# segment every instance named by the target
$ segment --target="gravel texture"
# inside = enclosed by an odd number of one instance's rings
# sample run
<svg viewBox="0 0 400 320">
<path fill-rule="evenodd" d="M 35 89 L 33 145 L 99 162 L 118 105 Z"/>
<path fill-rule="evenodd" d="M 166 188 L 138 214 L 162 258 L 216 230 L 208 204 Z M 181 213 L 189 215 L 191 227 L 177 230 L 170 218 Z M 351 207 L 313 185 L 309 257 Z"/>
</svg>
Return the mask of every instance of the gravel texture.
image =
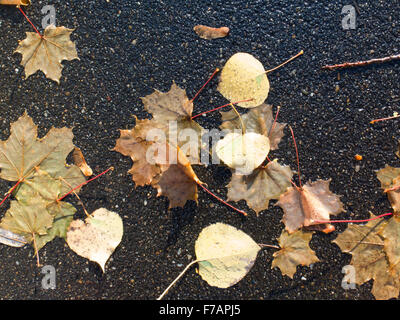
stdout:
<svg viewBox="0 0 400 320">
<path fill-rule="evenodd" d="M 398 119 L 371 125 L 369 120 L 393 115 L 400 103 L 400 61 L 336 72 L 321 70 L 322 65 L 400 54 L 400 5 L 398 0 L 358 1 L 356 30 L 342 30 L 342 7 L 355 1 L 280 1 L 276 0 L 252 1 L 181 1 L 71 0 L 47 2 L 35 0 L 25 11 L 38 28 L 42 19 L 41 8 L 47 4 L 55 4 L 57 15 L 57 24 L 76 29 L 71 38 L 77 45 L 80 61 L 65 62 L 60 85 L 46 78 L 40 71 L 25 81 L 20 55 L 12 53 L 28 31 L 34 31 L 19 11 L 12 7 L 0 6 L 0 137 L 3 141 L 9 137 L 9 125 L 27 110 L 37 124 L 41 136 L 52 127 L 73 127 L 76 145 L 82 149 L 96 174 L 114 165 L 115 171 L 82 188 L 80 196 L 90 213 L 101 206 L 117 212 L 124 218 L 124 238 L 107 264 L 104 275 L 99 266 L 75 254 L 61 238 L 49 243 L 40 251 L 41 263 L 55 266 L 57 273 L 57 290 L 44 290 L 41 286 L 42 275 L 36 265 L 31 246 L 17 249 L 0 245 L 0 299 L 155 299 L 194 257 L 194 243 L 203 228 L 215 222 L 224 222 L 239 228 L 261 243 L 275 243 L 283 227 L 281 209 L 272 205 L 258 217 L 242 201 L 235 205 L 250 212 L 247 219 L 200 191 L 198 207 L 192 201 L 183 208 L 168 210 L 168 200 L 149 187 L 136 187 L 127 172 L 132 164 L 130 159 L 112 151 L 120 129 L 133 128 L 135 115 L 141 119 L 150 117 L 139 99 L 157 89 L 167 92 L 173 80 L 192 97 L 216 67 L 221 67 L 230 56 L 237 52 L 250 52 L 268 68 L 272 68 L 304 48 L 306 54 L 270 75 L 271 89 L 267 103 L 282 106 L 278 121 L 292 125 L 297 140 L 303 181 L 332 178 L 331 190 L 340 195 L 347 211 L 340 218 L 367 218 L 369 211 L 379 214 L 390 211 L 390 205 L 380 188 L 374 172 L 386 164 L 400 166 L 396 156 Z M 225 290 L 208 286 L 192 268 L 170 292 L 166 299 L 373 299 L 370 282 L 351 290 L 341 289 L 342 269 L 352 258 L 330 242 L 347 226 L 338 224 L 336 231 L 328 235 L 316 233 L 310 243 L 321 261 L 311 267 L 298 267 L 294 280 L 282 275 L 278 269 L 271 269 L 272 249 L 262 250 L 249 274 L 236 285 Z M 226 185 L 230 179 L 230 171 L 223 166 L 195 167 L 198 177 L 221 197 L 226 198 Z M 223 104 L 227 101 L 217 91 L 217 79 L 213 79 L 195 102 L 195 114 Z M 232 33 L 226 38 L 208 41 L 199 38 L 192 30 L 196 24 L 230 27 Z M 287 129 L 279 149 L 270 154 L 295 169 L 297 158 Z M 216 112 L 199 119 L 200 124 L 210 129 L 220 125 L 220 114 Z M 13 184 L 1 180 L 0 193 L 4 194 Z M 363 156 L 363 161 L 354 161 L 355 153 Z M 83 216 L 82 209 L 78 206 L 77 218 Z M 0 211 L 6 212 L 9 202 Z"/>
</svg>

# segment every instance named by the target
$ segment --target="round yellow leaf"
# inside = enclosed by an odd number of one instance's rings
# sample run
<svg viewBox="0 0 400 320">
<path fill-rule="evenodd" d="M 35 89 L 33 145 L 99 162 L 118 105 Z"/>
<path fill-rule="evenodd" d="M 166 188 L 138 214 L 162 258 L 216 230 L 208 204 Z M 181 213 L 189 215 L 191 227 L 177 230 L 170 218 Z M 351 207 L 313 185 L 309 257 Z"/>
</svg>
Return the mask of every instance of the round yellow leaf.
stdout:
<svg viewBox="0 0 400 320">
<path fill-rule="evenodd" d="M 261 62 L 248 53 L 239 52 L 233 55 L 227 62 L 222 70 L 218 87 L 218 91 L 227 99 L 232 102 L 240 101 L 250 99 L 254 99 L 251 101 L 238 103 L 239 106 L 245 108 L 250 108 L 259 106 L 265 101 L 268 95 L 270 86 L 265 70 Z"/>
<path fill-rule="evenodd" d="M 236 132 L 230 132 L 223 139 L 219 140 L 216 146 L 216 155 L 229 167 L 237 170 L 237 174 L 247 175 L 251 173 L 253 170 L 261 165 L 265 159 L 270 149 L 270 145 L 268 137 L 252 132 L 246 133 L 243 135 Z"/>
<path fill-rule="evenodd" d="M 198 238 L 195 244 L 195 249 L 196 255 L 199 265 L 199 274 L 209 285 L 224 288 L 230 287 L 240 281 L 248 272 L 254 264 L 258 252 L 261 248 L 250 236 L 232 226 L 221 223 L 216 223 L 203 229 Z"/>
</svg>

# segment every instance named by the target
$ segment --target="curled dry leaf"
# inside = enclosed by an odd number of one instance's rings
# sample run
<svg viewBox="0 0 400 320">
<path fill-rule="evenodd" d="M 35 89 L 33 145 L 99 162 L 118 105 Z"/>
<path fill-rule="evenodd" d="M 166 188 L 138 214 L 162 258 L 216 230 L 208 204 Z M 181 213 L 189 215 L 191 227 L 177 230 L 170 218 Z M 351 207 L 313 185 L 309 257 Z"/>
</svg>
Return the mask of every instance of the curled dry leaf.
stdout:
<svg viewBox="0 0 400 320">
<path fill-rule="evenodd" d="M 285 192 L 288 187 L 290 187 L 293 173 L 289 166 L 281 166 L 276 159 L 264 166 L 257 167 L 250 175 L 243 175 L 233 174 L 230 182 L 228 185 L 228 201 L 238 201 L 242 199 L 246 200 L 248 206 L 254 210 L 257 214 L 261 211 L 267 209 L 271 199 L 279 199 L 280 195 Z"/>
<path fill-rule="evenodd" d="M 79 255 L 99 264 L 104 272 L 105 270 L 105 265 L 109 258 L 121 241 L 123 234 L 123 225 L 122 220 L 118 214 L 101 207 L 95 211 L 88 217 L 84 221 L 80 220 L 75 220 L 71 222 L 67 235 L 66 241 L 71 249 Z"/>
<path fill-rule="evenodd" d="M 277 149 L 279 143 L 284 135 L 283 130 L 287 124 L 276 122 L 273 128 L 274 119 L 272 111 L 272 105 L 263 104 L 259 106 L 251 109 L 250 111 L 242 115 L 241 116 L 246 132 L 252 132 L 263 135 L 268 137 L 270 141 L 270 146 L 271 150 Z M 242 123 L 234 110 L 230 110 L 226 112 L 221 112 L 222 118 L 222 123 L 220 127 L 223 130 L 228 130 L 233 131 L 241 128 Z"/>
<path fill-rule="evenodd" d="M 258 253 L 261 248 L 253 239 L 243 232 L 229 225 L 221 223 L 216 223 L 203 229 L 198 238 L 195 244 L 195 250 L 197 259 L 199 266 L 199 274 L 209 285 L 224 288 L 230 287 L 240 281 L 249 271 L 253 266 Z"/>
<path fill-rule="evenodd" d="M 197 35 L 201 38 L 209 40 L 214 39 L 226 37 L 230 31 L 228 27 L 225 27 L 215 28 L 203 25 L 196 25 L 193 29 Z"/>
<path fill-rule="evenodd" d="M 0 0 L 0 5 L 7 5 L 26 6 L 30 4 L 32 2 L 29 0 Z"/>
<path fill-rule="evenodd" d="M 383 224 L 383 228 L 379 229 L 379 234 L 383 236 L 384 240 L 384 249 L 388 259 L 389 267 L 388 271 L 392 276 L 396 277 L 400 276 L 400 241 L 399 237 L 400 233 L 400 219 L 398 216 L 394 216 L 389 219 L 387 223 Z"/>
<path fill-rule="evenodd" d="M 315 220 L 324 221 L 329 221 L 330 215 L 334 215 L 345 211 L 343 205 L 338 196 L 333 193 L 329 190 L 329 184 L 331 180 L 318 180 L 315 182 L 309 182 L 301 188 L 290 187 L 285 193 L 281 195 L 277 203 L 284 211 L 284 215 L 282 220 L 286 229 L 290 234 L 302 227 L 306 227 L 318 224 Z"/>
<path fill-rule="evenodd" d="M 153 115 L 153 119 L 157 122 L 157 128 L 162 128 L 170 144 L 180 147 L 192 164 L 200 164 L 200 158 L 199 153 L 202 146 L 202 137 L 204 130 L 198 123 L 192 120 L 193 102 L 187 98 L 185 90 L 180 88 L 173 82 L 169 91 L 165 93 L 157 90 L 153 93 L 142 98 L 143 103 L 146 110 Z"/>
<path fill-rule="evenodd" d="M 218 91 L 227 99 L 232 102 L 253 99 L 252 101 L 238 103 L 238 105 L 244 108 L 250 108 L 259 106 L 265 101 L 268 95 L 270 86 L 265 70 L 261 62 L 248 53 L 239 52 L 233 55 L 227 62 L 222 70 L 218 87 Z"/>
<path fill-rule="evenodd" d="M 82 172 L 85 176 L 89 176 L 93 175 L 93 172 L 89 165 L 87 163 L 80 148 L 75 147 L 72 155 L 73 159 L 75 165 L 79 167 Z"/>
<path fill-rule="evenodd" d="M 47 78 L 51 79 L 59 83 L 63 66 L 61 63 L 64 60 L 70 60 L 79 59 L 77 53 L 75 45 L 70 39 L 70 34 L 75 30 L 62 27 L 56 27 L 53 25 L 49 25 L 45 30 L 43 36 L 41 37 L 35 32 L 26 32 L 27 38 L 19 42 L 19 45 L 15 51 L 22 54 L 22 59 L 21 63 L 25 68 L 25 72 L 26 78 L 40 70 L 45 74 Z"/>
<path fill-rule="evenodd" d="M 281 248 L 279 251 L 274 252 L 273 257 L 274 257 L 271 268 L 278 267 L 281 271 L 283 275 L 288 275 L 291 279 L 296 272 L 297 265 L 308 266 L 313 263 L 318 262 L 319 260 L 314 251 L 309 247 L 309 243 L 312 237 L 312 233 L 299 230 L 291 234 L 283 230 L 281 235 L 278 241 Z"/>
<path fill-rule="evenodd" d="M 387 256 L 384 249 L 387 249 L 391 252 L 393 243 L 387 244 L 385 248 L 385 241 L 384 236 L 391 238 L 392 227 L 387 228 L 389 222 L 382 220 L 369 221 L 366 225 L 349 225 L 347 229 L 336 238 L 333 242 L 337 244 L 343 252 L 350 253 L 352 256 L 351 264 L 355 269 L 356 283 L 359 285 L 372 279 L 374 280 L 372 292 L 376 299 L 380 300 L 394 298 L 399 295 L 400 283 L 398 269 L 390 267 Z M 395 238 L 398 239 L 398 233 Z M 392 259 L 392 263 L 396 261 Z"/>
<path fill-rule="evenodd" d="M 386 165 L 385 168 L 380 169 L 376 173 L 377 177 L 381 184 L 381 188 L 384 190 L 389 189 L 400 186 L 400 168 L 397 168 Z M 397 189 L 387 192 L 388 198 L 395 213 L 400 213 L 400 188 Z"/>
<path fill-rule="evenodd" d="M 15 247 L 20 247 L 24 246 L 27 242 L 24 237 L 18 234 L 11 232 L 11 231 L 0 228 L 0 243 L 10 246 Z"/>
<path fill-rule="evenodd" d="M 238 174 L 246 175 L 251 173 L 256 168 L 262 164 L 269 152 L 270 148 L 269 140 L 266 136 L 252 132 L 246 133 L 243 135 L 236 132 L 230 132 L 222 139 L 218 141 L 215 148 L 217 156 L 229 167 L 235 169 Z"/>
</svg>

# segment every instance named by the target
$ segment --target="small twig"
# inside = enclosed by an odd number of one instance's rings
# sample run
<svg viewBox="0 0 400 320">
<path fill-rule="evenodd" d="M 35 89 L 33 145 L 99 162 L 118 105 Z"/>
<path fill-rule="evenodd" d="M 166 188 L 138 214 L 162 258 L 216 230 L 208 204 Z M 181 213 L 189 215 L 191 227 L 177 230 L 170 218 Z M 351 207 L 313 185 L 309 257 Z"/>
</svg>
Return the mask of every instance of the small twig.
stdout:
<svg viewBox="0 0 400 320">
<path fill-rule="evenodd" d="M 371 221 L 379 219 L 385 216 L 393 215 L 393 213 L 386 213 L 369 219 L 353 220 L 326 220 L 328 221 L 322 220 L 315 220 L 312 222 L 318 223 L 316 224 L 322 223 L 320 224 L 329 223 L 362 223 Z"/>
<path fill-rule="evenodd" d="M 371 64 L 388 62 L 393 60 L 397 60 L 400 59 L 400 54 L 396 55 L 394 55 L 382 58 L 378 58 L 365 61 L 349 62 L 341 63 L 343 64 L 327 65 L 323 66 L 322 69 L 335 70 L 333 69 L 342 68 L 355 67 L 366 66 Z"/>
</svg>

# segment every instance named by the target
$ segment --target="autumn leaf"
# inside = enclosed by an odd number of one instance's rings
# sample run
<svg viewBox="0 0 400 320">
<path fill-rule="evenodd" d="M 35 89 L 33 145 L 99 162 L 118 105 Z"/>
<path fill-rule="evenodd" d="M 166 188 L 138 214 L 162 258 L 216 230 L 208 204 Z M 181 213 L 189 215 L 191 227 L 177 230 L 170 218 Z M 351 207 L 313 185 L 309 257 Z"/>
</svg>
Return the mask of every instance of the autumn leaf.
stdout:
<svg viewBox="0 0 400 320">
<path fill-rule="evenodd" d="M 261 211 L 267 209 L 271 199 L 279 199 L 280 195 L 285 192 L 287 188 L 291 185 L 291 181 L 293 173 L 289 166 L 281 166 L 276 159 L 264 166 L 257 167 L 250 175 L 241 175 L 233 173 L 232 178 L 228 186 L 228 201 L 238 201 L 242 199 L 246 200 L 248 206 L 254 210 L 257 214 Z"/>
<path fill-rule="evenodd" d="M 178 207 L 183 207 L 188 200 L 192 200 L 198 203 L 198 189 L 197 185 L 202 183 L 197 176 L 192 167 L 188 159 L 178 146 L 177 148 L 168 145 L 167 152 L 172 156 L 167 164 L 162 165 L 162 172 L 159 178 L 154 181 L 152 185 L 156 188 L 158 192 L 157 196 L 167 196 L 169 200 L 169 208 Z M 172 148 L 173 153 L 169 153 L 168 148 Z"/>
<path fill-rule="evenodd" d="M 252 132 L 263 135 L 269 138 L 271 151 L 277 149 L 280 141 L 284 134 L 283 130 L 286 125 L 287 124 L 276 122 L 273 128 L 274 118 L 272 112 L 272 105 L 263 104 L 259 106 L 251 109 L 250 111 L 242 115 L 241 116 L 242 122 L 234 110 L 230 110 L 226 112 L 221 112 L 222 118 L 222 123 L 220 126 L 221 130 L 227 130 L 232 131 L 241 129 L 243 123 L 246 132 Z"/>
<path fill-rule="evenodd" d="M 246 175 L 251 173 L 256 168 L 260 166 L 264 161 L 269 152 L 270 148 L 269 140 L 266 136 L 252 132 L 243 134 L 236 132 L 230 132 L 222 139 L 218 141 L 215 147 L 215 151 L 218 157 L 229 167 L 235 169 L 238 174 Z"/>
<path fill-rule="evenodd" d="M 89 165 L 87 163 L 80 148 L 75 147 L 72 155 L 74 163 L 77 167 L 79 167 L 83 174 L 88 177 L 94 174 L 93 173 L 93 172 Z"/>
<path fill-rule="evenodd" d="M 400 168 L 397 168 L 386 165 L 385 168 L 380 169 L 376 173 L 377 177 L 381 184 L 381 188 L 384 190 L 393 188 L 398 186 L 400 187 Z M 394 211 L 397 213 L 400 212 L 400 188 L 389 191 L 387 192 L 388 198 Z"/>
<path fill-rule="evenodd" d="M 136 117 L 136 125 L 133 129 L 127 130 L 120 130 L 120 138 L 116 140 L 116 144 L 113 150 L 119 152 L 125 156 L 130 156 L 134 163 L 128 173 L 131 174 L 136 186 L 142 186 L 151 184 L 154 178 L 158 176 L 161 172 L 161 168 L 159 164 L 153 162 L 149 162 L 146 156 L 150 148 L 154 146 L 155 142 L 146 140 L 147 132 L 152 129 L 157 128 L 157 124 L 152 120 L 144 119 L 146 120 L 138 120 Z"/>
<path fill-rule="evenodd" d="M 400 275 L 400 225 L 399 216 L 394 216 L 388 220 L 379 231 L 379 234 L 383 236 L 384 240 L 384 249 L 388 259 L 389 265 L 389 273 L 395 276 Z"/>
<path fill-rule="evenodd" d="M 351 264 L 355 269 L 356 283 L 359 285 L 372 279 L 374 280 L 372 292 L 376 299 L 383 300 L 397 297 L 399 294 L 400 286 L 399 273 L 394 269 L 390 270 L 388 259 L 385 252 L 385 240 L 383 235 L 391 237 L 393 225 L 387 229 L 388 222 L 383 220 L 377 221 L 370 221 L 365 225 L 349 225 L 347 229 L 336 238 L 333 242 L 337 244 L 343 252 L 350 253 L 352 256 Z M 386 242 L 386 250 L 389 245 L 389 252 L 393 252 L 391 247 L 393 243 Z"/>
<path fill-rule="evenodd" d="M 56 27 L 53 25 L 49 25 L 45 30 L 42 37 L 35 32 L 26 32 L 27 38 L 19 42 L 19 45 L 15 51 L 22 54 L 22 59 L 21 63 L 25 68 L 25 72 L 26 78 L 35 73 L 39 70 L 43 71 L 47 78 L 51 79 L 59 83 L 63 66 L 61 63 L 64 60 L 69 60 L 78 59 L 76 48 L 74 43 L 70 40 L 70 36 L 74 29 L 70 29 L 63 27 Z"/>
<path fill-rule="evenodd" d="M 233 55 L 226 63 L 222 70 L 218 87 L 218 91 L 228 100 L 232 102 L 253 99 L 252 101 L 238 103 L 238 105 L 244 108 L 250 108 L 259 106 L 265 101 L 268 95 L 270 86 L 265 70 L 261 62 L 248 53 L 239 52 Z"/>
<path fill-rule="evenodd" d="M 199 152 L 202 146 L 202 137 L 204 130 L 198 123 L 192 120 L 193 102 L 187 98 L 185 90 L 180 88 L 173 82 L 169 91 L 165 93 L 155 90 L 155 92 L 142 98 L 143 103 L 146 110 L 153 115 L 153 119 L 162 127 L 170 144 L 180 147 L 192 164 L 200 164 Z"/>
<path fill-rule="evenodd" d="M 71 223 L 68 231 L 66 240 L 70 248 L 79 255 L 99 264 L 105 273 L 105 265 L 111 255 L 122 239 L 123 233 L 123 224 L 122 220 L 118 214 L 101 207 L 95 211 L 88 217 L 84 221 L 80 220 L 75 220 Z"/>
<path fill-rule="evenodd" d="M 22 184 L 15 196 L 20 203 L 29 203 L 34 198 L 39 196 L 45 203 L 45 207 L 47 211 L 54 219 L 51 227 L 49 227 L 45 235 L 36 235 L 36 242 L 37 250 L 39 250 L 47 243 L 51 241 L 56 237 L 65 238 L 67 230 L 73 218 L 73 216 L 76 211 L 74 206 L 66 202 L 58 201 L 62 194 L 63 186 L 63 181 L 53 178 L 44 171 L 38 171 L 32 179 L 26 180 Z"/>
<path fill-rule="evenodd" d="M 0 0 L 0 5 L 11 5 L 22 6 L 20 5 L 26 6 L 30 4 L 32 2 L 29 0 Z"/>
<path fill-rule="evenodd" d="M 281 235 L 278 241 L 281 248 L 279 251 L 274 252 L 273 257 L 274 257 L 271 268 L 278 267 L 281 271 L 283 275 L 286 275 L 292 278 L 296 272 L 296 267 L 299 265 L 304 266 L 308 266 L 313 263 L 318 262 L 319 260 L 314 251 L 309 247 L 309 243 L 312 237 L 312 233 L 299 230 L 291 234 L 283 230 Z"/>
<path fill-rule="evenodd" d="M 10 207 L 1 221 L 0 226 L 2 228 L 23 236 L 28 242 L 32 242 L 36 235 L 40 236 L 47 234 L 47 231 L 52 225 L 54 217 L 47 212 L 46 203 L 41 197 L 35 197 L 26 202 L 15 201 L 11 201 Z"/>
<path fill-rule="evenodd" d="M 38 168 L 45 171 L 53 177 L 63 177 L 75 186 L 85 181 L 85 179 L 79 170 L 75 170 L 76 166 L 66 166 L 65 160 L 69 153 L 73 150 L 74 146 L 72 142 L 73 136 L 72 130 L 68 128 L 53 128 L 48 132 L 46 136 L 40 139 L 37 138 L 37 127 L 26 113 L 15 122 L 11 124 L 11 133 L 7 141 L 0 141 L 0 178 L 11 181 L 23 181 L 33 176 L 33 175 Z"/>
<path fill-rule="evenodd" d="M 229 32 L 229 28 L 225 27 L 215 28 L 203 25 L 196 25 L 193 29 L 197 35 L 201 38 L 208 40 L 226 37 L 227 36 Z"/>
<path fill-rule="evenodd" d="M 301 188 L 290 187 L 285 193 L 281 195 L 276 205 L 279 205 L 284 211 L 284 215 L 282 220 L 285 225 L 285 229 L 290 233 L 292 233 L 305 225 L 305 228 L 319 223 L 315 221 L 329 221 L 330 215 L 334 215 L 345 211 L 341 202 L 338 196 L 332 193 L 329 189 L 329 184 L 331 180 L 318 180 L 315 182 L 309 182 Z"/>
<path fill-rule="evenodd" d="M 242 231 L 232 226 L 221 223 L 217 223 L 204 228 L 201 232 L 195 244 L 196 257 L 199 265 L 199 274 L 209 285 L 221 288 L 227 288 L 237 283 L 247 274 L 254 264 L 258 253 L 261 248 L 252 238 Z"/>
</svg>

